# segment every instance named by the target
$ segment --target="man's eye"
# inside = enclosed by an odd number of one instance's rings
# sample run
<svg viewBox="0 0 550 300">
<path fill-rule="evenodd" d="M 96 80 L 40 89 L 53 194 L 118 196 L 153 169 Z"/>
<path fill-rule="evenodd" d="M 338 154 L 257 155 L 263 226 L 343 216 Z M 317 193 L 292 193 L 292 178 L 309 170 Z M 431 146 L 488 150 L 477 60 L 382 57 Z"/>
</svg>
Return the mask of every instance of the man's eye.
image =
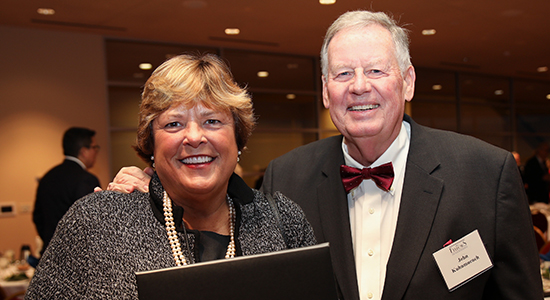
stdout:
<svg viewBox="0 0 550 300">
<path fill-rule="evenodd" d="M 343 81 L 348 80 L 352 75 L 353 77 L 353 73 L 349 71 L 341 71 L 343 72 L 336 73 L 334 77 L 332 79 L 336 81 Z"/>
<path fill-rule="evenodd" d="M 382 75 L 384 72 L 381 70 L 375 69 L 373 69 L 368 72 L 372 75 L 378 76 L 376 75 Z"/>
</svg>

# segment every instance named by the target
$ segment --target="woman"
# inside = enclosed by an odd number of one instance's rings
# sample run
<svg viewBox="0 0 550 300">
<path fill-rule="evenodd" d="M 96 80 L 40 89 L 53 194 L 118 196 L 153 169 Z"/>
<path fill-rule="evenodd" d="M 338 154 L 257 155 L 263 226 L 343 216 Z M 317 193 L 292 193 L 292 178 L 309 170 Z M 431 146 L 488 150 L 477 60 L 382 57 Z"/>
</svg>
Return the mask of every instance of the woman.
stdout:
<svg viewBox="0 0 550 300">
<path fill-rule="evenodd" d="M 101 298 L 138 299 L 134 272 L 171 267 L 209 260 L 256 254 L 316 244 L 313 232 L 300 208 L 281 194 L 273 195 L 281 218 L 279 223 L 264 193 L 249 188 L 233 171 L 254 125 L 254 119 L 251 101 L 245 90 L 238 87 L 226 65 L 214 55 L 195 56 L 182 54 L 167 61 L 154 71 L 146 83 L 142 97 L 136 149 L 139 155 L 153 166 L 156 172 L 149 183 L 149 193 L 135 192 L 128 194 L 109 191 L 91 194 L 76 202 L 62 220 L 50 245 L 46 250 L 29 287 L 26 299 L 74 298 L 95 299 Z"/>
</svg>

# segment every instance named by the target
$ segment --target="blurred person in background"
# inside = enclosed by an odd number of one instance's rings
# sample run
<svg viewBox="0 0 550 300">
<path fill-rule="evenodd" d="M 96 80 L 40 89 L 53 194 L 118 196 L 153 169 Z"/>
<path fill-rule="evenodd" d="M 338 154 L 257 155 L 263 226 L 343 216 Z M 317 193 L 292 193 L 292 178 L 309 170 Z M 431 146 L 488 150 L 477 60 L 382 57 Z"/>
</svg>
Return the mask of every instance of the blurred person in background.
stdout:
<svg viewBox="0 0 550 300">
<path fill-rule="evenodd" d="M 33 214 L 33 220 L 37 231 L 43 243 L 40 253 L 43 254 L 53 236 L 58 223 L 74 202 L 80 198 L 94 191 L 94 188 L 100 185 L 98 178 L 87 170 L 94 166 L 100 147 L 95 140 L 95 131 L 85 128 L 73 127 L 64 132 L 62 143 L 63 151 L 65 158 L 63 162 L 50 170 L 40 179 L 36 194 L 36 197 Z"/>
<path fill-rule="evenodd" d="M 530 203 L 542 202 L 543 203 L 549 203 L 549 191 L 550 177 L 549 170 L 546 163 L 549 153 L 549 145 L 546 143 L 541 143 L 537 147 L 533 156 L 526 163 L 524 169 L 524 175 L 528 198 Z"/>
</svg>

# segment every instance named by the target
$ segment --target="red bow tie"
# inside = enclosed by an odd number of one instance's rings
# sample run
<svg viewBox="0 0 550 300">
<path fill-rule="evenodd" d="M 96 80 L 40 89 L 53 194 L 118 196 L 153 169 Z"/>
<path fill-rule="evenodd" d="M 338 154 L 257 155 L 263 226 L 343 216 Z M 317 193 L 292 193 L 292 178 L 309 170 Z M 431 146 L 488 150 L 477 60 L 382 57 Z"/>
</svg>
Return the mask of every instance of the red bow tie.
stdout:
<svg viewBox="0 0 550 300">
<path fill-rule="evenodd" d="M 392 163 L 391 162 L 372 168 L 364 168 L 360 170 L 356 168 L 343 165 L 340 167 L 340 171 L 344 187 L 347 193 L 354 188 L 360 185 L 361 182 L 366 179 L 372 179 L 376 184 L 380 188 L 385 191 L 388 191 L 392 184 L 393 183 L 394 175 Z"/>
</svg>

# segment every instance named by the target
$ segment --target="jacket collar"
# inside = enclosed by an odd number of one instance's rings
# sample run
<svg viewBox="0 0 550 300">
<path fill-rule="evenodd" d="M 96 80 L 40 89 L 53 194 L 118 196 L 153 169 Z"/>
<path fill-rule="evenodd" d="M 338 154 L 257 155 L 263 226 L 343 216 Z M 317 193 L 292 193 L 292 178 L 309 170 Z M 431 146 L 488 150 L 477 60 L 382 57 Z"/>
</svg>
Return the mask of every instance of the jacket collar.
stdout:
<svg viewBox="0 0 550 300">
<path fill-rule="evenodd" d="M 252 202 L 254 198 L 254 193 L 252 189 L 248 187 L 244 180 L 234 173 L 233 173 L 229 180 L 227 193 L 239 207 Z M 164 189 L 155 171 L 149 184 L 150 198 L 150 204 L 156 219 L 163 224 L 165 224 L 163 208 L 163 201 Z M 174 222 L 178 231 L 183 229 L 182 222 L 183 224 L 183 208 L 174 204 L 173 209 Z"/>
<path fill-rule="evenodd" d="M 410 283 L 424 253 L 437 211 L 444 185 L 444 181 L 433 174 L 439 166 L 439 155 L 441 151 L 437 150 L 438 143 L 445 142 L 433 137 L 434 130 L 415 123 L 409 116 L 405 115 L 404 120 L 411 125 L 411 142 L 407 162 L 403 190 L 398 219 L 394 240 L 388 263 L 385 283 L 381 300 L 390 299 L 402 299 Z"/>
</svg>

